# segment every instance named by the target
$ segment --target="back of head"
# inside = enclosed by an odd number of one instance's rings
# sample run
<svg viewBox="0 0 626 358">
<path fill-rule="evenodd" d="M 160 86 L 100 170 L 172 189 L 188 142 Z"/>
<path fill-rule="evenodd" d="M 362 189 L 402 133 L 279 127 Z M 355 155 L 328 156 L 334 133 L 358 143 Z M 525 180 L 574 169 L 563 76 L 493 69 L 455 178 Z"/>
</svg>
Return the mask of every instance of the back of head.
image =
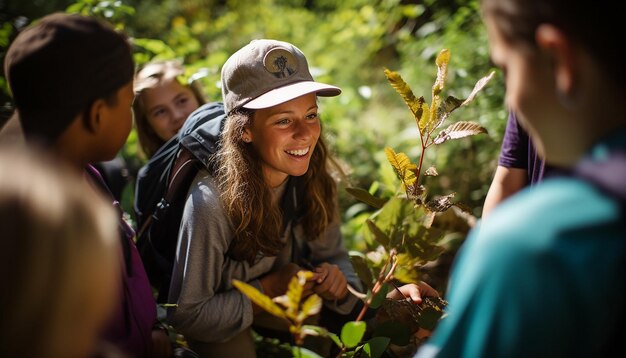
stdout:
<svg viewBox="0 0 626 358">
<path fill-rule="evenodd" d="M 626 72 L 623 65 L 625 61 L 624 52 L 620 46 L 616 44 L 616 40 L 623 32 L 623 15 L 618 7 L 621 3 L 611 0 L 603 0 L 591 2 L 579 0 L 481 0 L 482 11 L 492 15 L 502 33 L 508 41 L 520 41 L 535 45 L 535 31 L 540 24 L 551 24 L 559 28 L 569 36 L 577 40 L 584 46 L 600 65 L 605 72 L 607 78 L 614 80 L 615 84 L 621 88 L 626 90 Z"/>
<path fill-rule="evenodd" d="M 4 68 L 16 107 L 19 111 L 24 133 L 27 139 L 34 138 L 52 143 L 69 125 L 78 114 L 82 112 L 96 99 L 109 97 L 133 78 L 134 66 L 130 45 L 125 36 L 117 32 L 108 24 L 94 18 L 73 14 L 56 13 L 44 17 L 21 32 L 9 47 L 5 59 Z"/>
<path fill-rule="evenodd" d="M 3 333 L 0 339 L 0 357 L 35 356 L 58 357 L 85 356 L 90 353 L 103 322 L 116 300 L 119 270 L 117 218 L 110 204 L 91 189 L 83 177 L 57 163 L 42 161 L 39 154 L 0 147 L 0 230 L 3 240 L 3 248 L 0 252 L 1 277 L 0 284 L 6 294 L 0 295 L 0 328 Z"/>
</svg>

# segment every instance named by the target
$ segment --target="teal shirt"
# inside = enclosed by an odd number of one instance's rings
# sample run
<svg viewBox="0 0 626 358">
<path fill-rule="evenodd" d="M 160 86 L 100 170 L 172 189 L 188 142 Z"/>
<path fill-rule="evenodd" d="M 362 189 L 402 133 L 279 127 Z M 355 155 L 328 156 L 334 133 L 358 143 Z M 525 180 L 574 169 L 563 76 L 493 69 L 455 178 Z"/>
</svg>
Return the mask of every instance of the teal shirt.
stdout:
<svg viewBox="0 0 626 358">
<path fill-rule="evenodd" d="M 576 178 L 562 177 L 547 180 L 522 192 L 503 203 L 492 214 L 470 233 L 454 265 L 450 283 L 447 315 L 439 324 L 433 336 L 415 357 L 540 357 L 601 356 L 609 341 L 617 336 L 617 325 L 622 324 L 625 316 L 625 301 L 626 227 L 617 201 L 601 192 L 593 185 Z M 606 148 L 598 146 L 593 155 L 602 156 Z"/>
</svg>

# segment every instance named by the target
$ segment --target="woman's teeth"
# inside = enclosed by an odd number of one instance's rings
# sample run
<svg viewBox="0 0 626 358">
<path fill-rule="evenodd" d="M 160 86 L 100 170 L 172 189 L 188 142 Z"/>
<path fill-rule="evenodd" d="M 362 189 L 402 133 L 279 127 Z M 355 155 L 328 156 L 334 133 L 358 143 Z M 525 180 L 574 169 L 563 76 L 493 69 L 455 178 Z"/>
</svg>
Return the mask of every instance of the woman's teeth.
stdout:
<svg viewBox="0 0 626 358">
<path fill-rule="evenodd" d="M 297 156 L 303 156 L 309 153 L 309 148 L 304 148 L 306 149 L 295 150 L 285 151 L 289 154 Z"/>
</svg>

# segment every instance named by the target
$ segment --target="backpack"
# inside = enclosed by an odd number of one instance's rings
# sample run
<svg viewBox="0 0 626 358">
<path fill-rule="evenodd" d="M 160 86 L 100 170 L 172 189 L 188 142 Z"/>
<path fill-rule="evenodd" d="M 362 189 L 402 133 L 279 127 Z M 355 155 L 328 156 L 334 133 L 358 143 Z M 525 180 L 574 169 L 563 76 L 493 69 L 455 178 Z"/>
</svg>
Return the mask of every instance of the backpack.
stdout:
<svg viewBox="0 0 626 358">
<path fill-rule="evenodd" d="M 207 103 L 196 110 L 189 116 L 179 133 L 162 146 L 139 172 L 136 180 L 134 207 L 137 223 L 137 245 L 151 284 L 158 290 L 157 303 L 166 302 L 169 291 L 169 285 L 175 257 L 179 229 L 188 190 L 194 177 L 202 169 L 212 170 L 211 157 L 219 148 L 219 141 L 226 117 L 222 103 Z"/>
</svg>

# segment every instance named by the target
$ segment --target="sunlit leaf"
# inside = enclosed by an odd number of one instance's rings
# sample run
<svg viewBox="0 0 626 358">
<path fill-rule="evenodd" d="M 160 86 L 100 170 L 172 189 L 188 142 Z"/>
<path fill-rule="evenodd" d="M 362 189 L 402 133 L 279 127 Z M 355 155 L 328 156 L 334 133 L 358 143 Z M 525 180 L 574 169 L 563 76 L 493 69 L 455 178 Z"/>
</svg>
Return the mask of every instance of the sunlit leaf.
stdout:
<svg viewBox="0 0 626 358">
<path fill-rule="evenodd" d="M 419 126 L 421 120 L 423 115 L 424 110 L 423 105 L 425 101 L 423 97 L 417 98 L 413 93 L 409 86 L 402 78 L 397 72 L 391 71 L 388 69 L 384 69 L 384 72 L 388 80 L 391 85 L 402 98 L 409 108 Z M 420 126 L 420 131 L 422 128 Z"/>
<path fill-rule="evenodd" d="M 321 298 L 317 295 L 313 294 L 306 299 L 302 305 L 301 310 L 302 313 L 307 317 L 315 315 L 320 312 L 322 306 L 322 302 Z"/>
<path fill-rule="evenodd" d="M 447 70 L 450 59 L 450 52 L 446 49 L 442 49 L 437 56 L 436 60 L 436 64 L 438 69 L 437 76 L 436 80 L 433 86 L 433 98 L 440 93 L 444 86 L 447 75 Z"/>
<path fill-rule="evenodd" d="M 132 41 L 133 45 L 135 45 L 153 53 L 162 59 L 172 59 L 176 58 L 176 54 L 174 50 L 170 47 L 163 41 L 155 39 L 139 38 L 134 38 Z"/>
<path fill-rule="evenodd" d="M 428 104 L 424 101 L 421 102 L 423 102 L 421 105 L 422 110 L 421 119 L 418 120 L 418 125 L 420 132 L 420 134 L 424 135 L 424 134 L 429 122 L 430 122 L 431 114 Z M 423 96 L 419 98 L 423 100 Z"/>
<path fill-rule="evenodd" d="M 479 134 L 484 133 L 488 133 L 486 129 L 478 124 L 473 122 L 460 121 L 453 124 L 439 133 L 439 134 L 433 141 L 434 144 L 439 144 L 443 143 L 448 140 L 452 139 L 456 139 Z"/>
<path fill-rule="evenodd" d="M 234 279 L 233 278 L 232 284 L 251 300 L 253 302 L 260 307 L 269 313 L 275 316 L 282 318 L 287 318 L 286 314 L 280 306 L 273 302 L 271 298 L 265 295 L 258 290 L 254 287 L 244 282 Z"/>
<path fill-rule="evenodd" d="M 367 341 L 367 342 L 363 347 L 363 351 L 371 358 L 377 358 L 381 357 L 384 352 L 391 341 L 390 337 L 375 337 Z"/>
<path fill-rule="evenodd" d="M 456 98 L 452 96 L 447 96 L 443 102 L 441 102 L 439 107 L 437 110 L 436 118 L 433 118 L 433 122 L 432 126 L 429 126 L 429 131 L 440 127 L 446 120 L 450 116 L 453 111 L 460 107 L 464 100 Z"/>
<path fill-rule="evenodd" d="M 403 183 L 406 186 L 412 185 L 416 180 L 416 176 L 417 166 L 413 164 L 405 153 L 396 153 L 391 147 L 386 147 L 385 152 L 388 160 L 394 169 L 394 171 L 398 177 Z"/>
<path fill-rule="evenodd" d="M 494 77 L 496 71 L 492 71 L 489 75 L 482 78 L 476 83 L 472 91 L 468 97 L 461 105 L 465 105 L 473 101 L 478 92 L 480 92 L 489 81 Z"/>
<path fill-rule="evenodd" d="M 363 337 L 366 329 L 366 323 L 363 321 L 352 321 L 347 323 L 342 327 L 341 334 L 341 340 L 347 348 L 352 348 L 358 345 Z"/>
<path fill-rule="evenodd" d="M 361 188 L 348 187 L 346 190 L 347 192 L 357 199 L 375 208 L 380 209 L 384 205 L 387 200 L 375 196 L 371 194 L 367 191 Z"/>
</svg>

